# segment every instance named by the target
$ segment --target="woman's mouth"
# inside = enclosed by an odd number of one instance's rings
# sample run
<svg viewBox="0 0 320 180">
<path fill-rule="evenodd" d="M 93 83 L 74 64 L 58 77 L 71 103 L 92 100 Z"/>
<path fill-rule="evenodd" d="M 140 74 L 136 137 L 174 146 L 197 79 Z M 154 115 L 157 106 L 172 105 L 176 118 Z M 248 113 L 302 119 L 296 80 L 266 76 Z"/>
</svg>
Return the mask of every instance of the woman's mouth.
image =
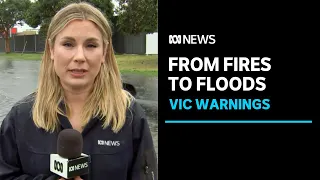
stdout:
<svg viewBox="0 0 320 180">
<path fill-rule="evenodd" d="M 71 72 L 76 73 L 81 73 L 86 72 L 86 70 L 80 69 L 73 69 L 75 70 L 70 70 Z"/>
<path fill-rule="evenodd" d="M 68 71 L 72 73 L 70 74 L 75 77 L 80 77 L 84 76 L 87 72 L 87 70 L 83 69 L 72 69 Z"/>
</svg>

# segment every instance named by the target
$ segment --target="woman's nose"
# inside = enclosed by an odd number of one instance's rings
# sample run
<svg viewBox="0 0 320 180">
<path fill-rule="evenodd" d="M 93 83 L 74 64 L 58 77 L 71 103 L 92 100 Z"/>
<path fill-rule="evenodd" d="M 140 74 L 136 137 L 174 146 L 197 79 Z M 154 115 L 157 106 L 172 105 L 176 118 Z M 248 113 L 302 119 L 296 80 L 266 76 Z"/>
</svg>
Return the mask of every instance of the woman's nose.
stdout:
<svg viewBox="0 0 320 180">
<path fill-rule="evenodd" d="M 85 60 L 84 48 L 81 46 L 79 46 L 76 51 L 74 58 L 74 61 L 79 62 L 84 62 Z"/>
</svg>

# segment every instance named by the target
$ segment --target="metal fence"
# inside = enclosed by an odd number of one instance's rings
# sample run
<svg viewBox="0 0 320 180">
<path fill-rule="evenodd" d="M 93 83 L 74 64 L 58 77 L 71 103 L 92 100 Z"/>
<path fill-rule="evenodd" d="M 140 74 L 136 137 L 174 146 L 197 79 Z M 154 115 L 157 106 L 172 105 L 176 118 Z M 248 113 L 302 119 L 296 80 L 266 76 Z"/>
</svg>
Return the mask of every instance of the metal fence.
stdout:
<svg viewBox="0 0 320 180">
<path fill-rule="evenodd" d="M 113 36 L 113 44 L 115 52 L 121 54 L 145 54 L 146 52 L 146 34 L 144 33 L 135 36 L 131 35 L 123 35 L 119 33 L 115 33 Z M 39 36 L 40 35 L 21 35 L 17 36 L 14 36 L 10 38 L 10 46 L 11 52 L 15 52 L 36 53 L 40 53 L 44 51 L 45 45 L 45 40 L 44 38 Z M 4 38 L 0 38 L 0 52 L 5 52 L 5 40 Z"/>
<path fill-rule="evenodd" d="M 146 52 L 146 33 L 142 33 L 138 35 L 135 36 L 131 35 L 123 35 L 119 33 L 115 33 L 113 36 L 113 43 L 114 49 L 116 53 L 133 54 L 145 54 Z"/>
</svg>

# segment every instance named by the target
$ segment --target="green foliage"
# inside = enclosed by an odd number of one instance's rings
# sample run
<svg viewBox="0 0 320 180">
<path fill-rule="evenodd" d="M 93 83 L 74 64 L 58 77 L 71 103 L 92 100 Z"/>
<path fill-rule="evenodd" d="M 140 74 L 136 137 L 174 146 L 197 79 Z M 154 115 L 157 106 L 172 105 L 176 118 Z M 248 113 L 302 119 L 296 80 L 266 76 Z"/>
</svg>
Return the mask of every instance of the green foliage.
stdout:
<svg viewBox="0 0 320 180">
<path fill-rule="evenodd" d="M 42 36 L 45 36 L 50 22 L 53 16 L 62 8 L 71 3 L 75 2 L 79 2 L 79 0 L 39 0 L 35 2 L 31 4 L 31 6 L 27 11 L 25 18 L 28 25 L 35 28 L 39 25 L 41 25 L 40 32 L 38 33 Z M 85 0 L 99 9 L 108 17 L 112 17 L 113 15 L 113 3 L 109 0 Z"/>
<path fill-rule="evenodd" d="M 113 5 L 112 0 L 82 0 L 82 2 L 87 2 L 91 4 L 100 10 L 104 15 L 107 19 L 111 26 L 113 26 L 114 23 L 115 25 L 114 16 L 114 3 Z"/>
<path fill-rule="evenodd" d="M 25 10 L 29 8 L 30 4 L 31 4 L 29 0 L 0 0 L 0 36 L 4 35 L 5 41 L 6 41 L 5 45 L 5 49 L 6 53 L 10 53 L 10 49 L 9 32 L 10 28 L 12 28 L 15 24 L 19 24 L 22 25 L 22 22 L 21 22 L 24 18 L 25 14 Z"/>
<path fill-rule="evenodd" d="M 121 32 L 125 33 L 126 34 L 131 34 L 136 35 L 142 32 L 149 33 L 155 32 L 157 30 L 158 6 L 158 1 L 156 0 L 117 0 L 119 3 L 119 8 L 115 11 L 118 15 L 117 20 L 117 26 Z"/>
<path fill-rule="evenodd" d="M 11 28 L 16 24 L 17 20 L 19 24 L 23 24 L 19 21 L 23 20 L 25 13 L 25 9 L 28 9 L 30 5 L 31 4 L 29 0 L 9 0 L 3 1 L 5 0 L 0 0 L 0 30 L 4 31 L 5 28 Z"/>
<path fill-rule="evenodd" d="M 108 20 L 111 20 L 113 16 L 114 12 L 114 5 L 111 0 L 87 0 L 85 1 L 91 4 L 100 10 L 105 16 Z"/>
<path fill-rule="evenodd" d="M 34 28 L 35 28 L 40 25 L 41 25 L 39 33 L 41 37 L 45 37 L 49 24 L 52 18 L 55 14 L 57 12 L 62 8 L 68 4 L 74 2 L 78 2 L 75 0 L 39 0 L 31 4 L 30 8 L 26 10 L 25 17 L 25 22 L 30 26 Z"/>
<path fill-rule="evenodd" d="M 158 11 L 157 0 L 117 0 L 119 3 L 119 8 L 115 9 L 112 0 L 82 0 L 88 2 L 96 7 L 102 11 L 107 18 L 112 25 L 113 29 L 128 34 L 136 35 L 142 32 L 149 33 L 155 32 L 157 29 L 157 17 Z M 48 26 L 52 17 L 62 8 L 68 4 L 74 2 L 79 2 L 80 0 L 38 0 L 31 5 L 26 11 L 25 16 L 25 22 L 30 26 L 34 28 L 41 24 L 40 35 L 45 35 L 47 31 Z M 118 14 L 118 16 L 114 16 L 114 13 Z"/>
</svg>

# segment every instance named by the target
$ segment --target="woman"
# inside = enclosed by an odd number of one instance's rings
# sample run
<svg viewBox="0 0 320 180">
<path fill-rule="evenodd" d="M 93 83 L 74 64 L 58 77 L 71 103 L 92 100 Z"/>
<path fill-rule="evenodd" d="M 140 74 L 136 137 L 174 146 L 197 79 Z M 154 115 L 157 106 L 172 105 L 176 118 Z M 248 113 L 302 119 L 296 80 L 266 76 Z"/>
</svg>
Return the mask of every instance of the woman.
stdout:
<svg viewBox="0 0 320 180">
<path fill-rule="evenodd" d="M 145 115 L 141 107 L 127 91 L 123 90 L 121 78 L 117 65 L 112 45 L 112 33 L 108 22 L 100 11 L 86 3 L 75 3 L 67 6 L 61 10 L 54 16 L 48 29 L 45 49 L 40 69 L 38 87 L 36 92 L 26 97 L 14 105 L 1 124 L 0 145 L 0 180 L 13 179 L 64 179 L 50 172 L 49 166 L 50 154 L 57 153 L 57 137 L 59 132 L 64 129 L 73 128 L 82 133 L 83 139 L 83 153 L 90 155 L 91 160 L 90 167 L 90 173 L 74 179 L 107 180 L 131 180 L 157 179 L 157 165 L 152 138 Z M 111 141 L 115 143 L 98 143 Z"/>
</svg>

